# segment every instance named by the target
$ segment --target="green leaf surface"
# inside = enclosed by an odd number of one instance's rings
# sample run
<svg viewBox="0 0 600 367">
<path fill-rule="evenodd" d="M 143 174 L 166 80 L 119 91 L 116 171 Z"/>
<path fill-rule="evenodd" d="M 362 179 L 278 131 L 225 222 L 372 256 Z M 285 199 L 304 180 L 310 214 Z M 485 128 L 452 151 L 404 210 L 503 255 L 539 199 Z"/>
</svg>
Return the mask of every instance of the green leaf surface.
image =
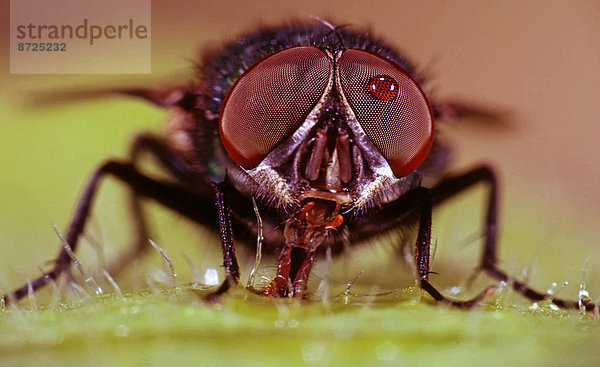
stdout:
<svg viewBox="0 0 600 367">
<path fill-rule="evenodd" d="M 419 302 L 388 298 L 383 302 L 364 302 L 339 298 L 326 302 L 302 302 L 290 300 L 267 300 L 240 290 L 224 297 L 219 305 L 207 305 L 195 294 L 183 288 L 128 294 L 120 298 L 113 296 L 94 296 L 36 311 L 10 309 L 0 313 L 3 336 L 0 340 L 0 365 L 89 366 L 264 366 L 287 365 L 366 366 L 383 365 L 440 366 L 444 365 L 465 366 L 595 366 L 600 362 L 596 347 L 600 339 L 598 320 L 572 312 L 554 311 L 549 308 L 541 308 L 536 311 L 516 308 L 505 310 L 483 307 L 465 311 Z"/>
</svg>

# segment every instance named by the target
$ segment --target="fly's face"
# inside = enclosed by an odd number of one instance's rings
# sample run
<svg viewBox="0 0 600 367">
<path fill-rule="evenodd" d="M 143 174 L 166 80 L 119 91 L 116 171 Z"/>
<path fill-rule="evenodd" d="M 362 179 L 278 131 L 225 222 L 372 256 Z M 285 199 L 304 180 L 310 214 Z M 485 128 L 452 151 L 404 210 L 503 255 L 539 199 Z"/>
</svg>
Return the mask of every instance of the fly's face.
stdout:
<svg viewBox="0 0 600 367">
<path fill-rule="evenodd" d="M 220 122 L 220 135 L 227 153 L 258 185 L 258 196 L 268 197 L 282 207 L 294 206 L 307 200 L 325 200 L 340 208 L 361 211 L 373 201 L 391 200 L 407 189 L 399 187 L 408 184 L 405 177 L 415 170 L 427 156 L 433 141 L 433 114 L 427 99 L 417 82 L 398 63 L 366 50 L 310 46 L 296 46 L 276 52 L 261 59 L 248 68 L 233 84 L 221 105 Z"/>
<path fill-rule="evenodd" d="M 250 195 L 259 197 L 263 202 L 280 208 L 284 242 L 281 248 L 277 277 L 266 287 L 265 294 L 276 297 L 306 295 L 306 285 L 317 248 L 325 241 L 330 230 L 347 224 L 370 207 L 396 200 L 419 181 L 419 174 L 412 174 L 423 163 L 433 145 L 433 111 L 425 95 L 411 74 L 398 63 L 377 52 L 377 45 L 369 48 L 349 36 L 350 46 L 344 42 L 344 33 L 335 31 L 322 36 L 337 35 L 337 39 L 319 44 L 313 41 L 282 47 L 258 58 L 237 77 L 220 104 L 219 123 L 221 141 L 230 158 L 235 162 L 233 174 L 228 174 L 240 192 L 249 181 L 253 185 Z M 259 40 L 245 49 L 265 44 Z"/>
</svg>

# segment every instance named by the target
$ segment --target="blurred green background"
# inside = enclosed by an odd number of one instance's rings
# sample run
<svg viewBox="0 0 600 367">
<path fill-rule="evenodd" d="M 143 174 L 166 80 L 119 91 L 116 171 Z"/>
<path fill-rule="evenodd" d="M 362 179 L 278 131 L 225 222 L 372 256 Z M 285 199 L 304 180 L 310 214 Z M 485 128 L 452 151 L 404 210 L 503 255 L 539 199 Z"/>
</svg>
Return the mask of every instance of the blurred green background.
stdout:
<svg viewBox="0 0 600 367">
<path fill-rule="evenodd" d="M 444 133 L 455 147 L 456 172 L 483 161 L 496 166 L 502 185 L 500 255 L 502 268 L 519 277 L 528 268 L 530 284 L 541 290 L 569 281 L 559 295 L 575 299 L 587 260 L 586 282 L 592 298 L 600 297 L 600 233 L 596 230 L 600 200 L 600 165 L 596 155 L 600 132 L 597 125 L 600 114 L 600 44 L 596 41 L 600 30 L 600 6 L 593 0 L 568 4 L 560 1 L 498 2 L 464 1 L 453 5 L 440 1 L 415 4 L 392 1 L 329 1 L 280 2 L 266 1 L 245 2 L 181 1 L 152 3 L 152 75 L 10 75 L 8 64 L 8 1 L 2 1 L 2 46 L 0 98 L 0 287 L 3 291 L 37 275 L 55 255 L 59 245 L 50 223 L 65 229 L 88 174 L 106 157 L 124 157 L 130 138 L 140 130 L 159 131 L 167 114 L 137 101 L 113 98 L 39 107 L 29 105 L 29 96 L 40 90 L 73 90 L 108 86 L 161 85 L 189 79 L 193 74 L 192 60 L 197 59 L 199 50 L 212 48 L 262 24 L 277 24 L 288 19 L 317 15 L 341 24 L 371 28 L 374 33 L 405 52 L 428 76 L 427 89 L 435 99 L 460 98 L 497 108 L 510 125 L 508 129 L 466 121 L 448 127 Z M 434 233 L 438 245 L 432 270 L 441 274 L 432 279 L 442 289 L 463 284 L 475 265 L 480 242 L 469 240 L 479 231 L 483 190 L 456 199 L 435 218 Z M 182 284 L 193 279 L 182 252 L 202 271 L 220 265 L 217 237 L 200 231 L 179 218 L 152 207 L 153 237 L 173 256 Z M 103 247 L 107 257 L 114 256 L 130 239 L 123 189 L 107 181 L 86 233 Z M 339 283 L 350 280 L 365 267 L 364 285 L 380 284 L 379 290 L 388 289 L 387 278 L 404 280 L 390 288 L 410 286 L 409 273 L 390 259 L 385 245 L 355 252 L 353 266 L 342 260 L 333 263 Z M 490 325 L 489 343 L 498 346 L 498 354 L 507 344 L 493 344 L 505 338 L 516 338 L 522 323 L 541 333 L 547 337 L 555 327 L 574 352 L 587 349 L 577 325 L 539 324 L 526 318 L 511 318 L 507 325 Z M 225 306 L 226 312 L 203 310 L 207 319 L 239 317 L 243 320 L 233 336 L 256 327 L 264 337 L 272 329 L 243 323 L 254 314 L 270 314 L 275 306 L 247 306 L 235 299 Z M 474 317 L 490 318 L 423 307 L 396 310 L 401 320 L 447 320 L 451 323 L 472 322 Z M 145 288 L 162 261 L 152 253 L 148 263 L 135 264 L 121 283 L 129 289 Z M 396 313 L 375 310 L 366 316 L 374 330 Z M 94 246 L 82 246 L 83 263 L 95 267 Z M 525 354 L 533 366 L 546 351 L 542 344 Z M 411 331 L 428 339 L 433 351 L 439 336 L 411 326 Z M 23 344 L 5 344 L 3 352 L 22 351 L 30 334 L 25 333 Z M 61 320 L 45 324 L 35 320 L 34 327 L 62 328 Z M 333 313 L 347 324 L 355 318 Z M 310 311 L 300 311 L 307 322 L 312 323 Z M 514 334 L 502 335 L 501 328 L 506 326 Z M 169 339 L 175 352 L 180 341 Z M 168 328 L 176 336 L 179 323 Z M 329 314 L 321 309 L 316 320 Z M 417 352 L 408 361 L 419 361 Z M 450 339 L 464 337 L 461 331 Z M 264 344 L 279 342 L 273 337 Z M 170 307 L 158 300 L 159 307 Z"/>
</svg>

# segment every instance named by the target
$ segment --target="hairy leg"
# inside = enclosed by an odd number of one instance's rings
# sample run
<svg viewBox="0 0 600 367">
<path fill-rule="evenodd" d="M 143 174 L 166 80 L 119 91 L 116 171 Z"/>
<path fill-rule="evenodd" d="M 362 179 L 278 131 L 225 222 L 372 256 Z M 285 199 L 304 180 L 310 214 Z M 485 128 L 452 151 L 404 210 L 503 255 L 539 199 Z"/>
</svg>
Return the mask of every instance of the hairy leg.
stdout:
<svg viewBox="0 0 600 367">
<path fill-rule="evenodd" d="M 376 229 L 378 234 L 386 230 L 390 230 L 399 225 L 397 218 L 401 215 L 415 210 L 419 210 L 419 230 L 417 242 L 417 268 L 422 288 L 432 295 L 435 299 L 461 307 L 470 307 L 487 294 L 490 288 L 485 290 L 472 300 L 466 301 L 449 301 L 430 284 L 427 275 L 429 271 L 429 248 L 431 228 L 431 207 L 436 206 L 478 184 L 484 183 L 489 186 L 484 223 L 484 245 L 478 269 L 485 272 L 495 279 L 512 284 L 514 289 L 529 299 L 536 301 L 546 300 L 551 297 L 545 293 L 537 291 L 508 275 L 498 267 L 497 244 L 497 232 L 498 188 L 496 177 L 490 167 L 482 166 L 457 176 L 446 178 L 431 189 L 418 188 L 411 190 L 394 202 L 388 204 L 379 212 L 372 217 L 373 222 L 380 223 Z M 552 302 L 561 308 L 579 308 L 579 302 L 553 298 Z M 583 305 L 588 311 L 594 310 L 595 305 L 591 302 Z M 367 238 L 372 233 L 362 233 Z"/>
<path fill-rule="evenodd" d="M 159 181 L 138 172 L 132 164 L 114 161 L 108 161 L 99 167 L 90 178 L 82 195 L 64 238 L 70 249 L 66 249 L 62 246 L 52 269 L 36 279 L 2 297 L 5 303 L 17 301 L 27 295 L 30 288 L 34 291 L 44 286 L 70 269 L 72 261 L 68 250 L 75 252 L 89 216 L 95 194 L 102 178 L 106 176 L 111 176 L 123 182 L 140 196 L 150 198 L 198 223 L 214 228 L 217 226 L 215 211 L 206 208 L 213 208 L 214 202 L 179 185 Z"/>
</svg>

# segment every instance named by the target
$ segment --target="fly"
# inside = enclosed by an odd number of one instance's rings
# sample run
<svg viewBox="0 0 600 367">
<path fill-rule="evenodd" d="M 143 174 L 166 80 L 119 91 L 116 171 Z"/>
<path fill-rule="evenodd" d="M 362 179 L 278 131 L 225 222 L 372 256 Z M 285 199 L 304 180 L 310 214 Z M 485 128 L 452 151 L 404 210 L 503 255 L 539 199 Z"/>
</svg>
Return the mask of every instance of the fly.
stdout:
<svg viewBox="0 0 600 367">
<path fill-rule="evenodd" d="M 315 259 L 325 247 L 339 254 L 345 242 L 358 243 L 367 241 L 377 235 L 414 224 L 417 228 L 414 263 L 420 287 L 439 302 L 463 308 L 473 307 L 496 289 L 490 286 L 468 301 L 446 298 L 429 280 L 432 209 L 452 197 L 479 184 L 486 184 L 488 188 L 484 225 L 485 241 L 478 269 L 535 301 L 550 299 L 548 295 L 532 289 L 503 272 L 497 265 L 497 228 L 498 186 L 495 174 L 489 167 L 481 166 L 459 175 L 448 174 L 446 145 L 436 135 L 436 122 L 463 114 L 477 112 L 464 107 L 429 100 L 421 85 L 422 81 L 408 61 L 390 46 L 368 34 L 335 27 L 322 20 L 263 29 L 249 34 L 206 57 L 199 71 L 200 78 L 189 85 L 159 90 L 126 88 L 112 92 L 139 97 L 171 111 L 165 135 L 141 134 L 134 140 L 128 161 L 111 160 L 104 162 L 90 177 L 64 239 L 69 249 L 61 248 L 52 270 L 4 297 L 5 302 L 15 302 L 70 270 L 73 261 L 69 253 L 75 251 L 86 224 L 100 180 L 109 175 L 132 189 L 134 228 L 138 236 L 137 253 L 147 246 L 144 215 L 138 202 L 139 198 L 150 198 L 204 226 L 217 231 L 220 235 L 225 281 L 208 297 L 213 298 L 240 284 L 240 275 L 235 240 L 250 244 L 262 229 L 264 249 L 279 252 L 276 275 L 260 292 L 267 297 L 308 298 L 307 285 Z M 138 169 L 140 153 L 149 153 L 157 158 L 164 170 L 173 180 L 167 181 L 148 176 Z M 552 302 L 561 308 L 580 308 L 578 302 L 552 298 Z M 262 224 L 259 229 L 255 220 L 255 205 L 261 214 Z M 595 306 L 588 301 L 581 306 L 591 311 Z M 126 266 L 128 259 L 123 259 L 116 269 Z"/>
</svg>

